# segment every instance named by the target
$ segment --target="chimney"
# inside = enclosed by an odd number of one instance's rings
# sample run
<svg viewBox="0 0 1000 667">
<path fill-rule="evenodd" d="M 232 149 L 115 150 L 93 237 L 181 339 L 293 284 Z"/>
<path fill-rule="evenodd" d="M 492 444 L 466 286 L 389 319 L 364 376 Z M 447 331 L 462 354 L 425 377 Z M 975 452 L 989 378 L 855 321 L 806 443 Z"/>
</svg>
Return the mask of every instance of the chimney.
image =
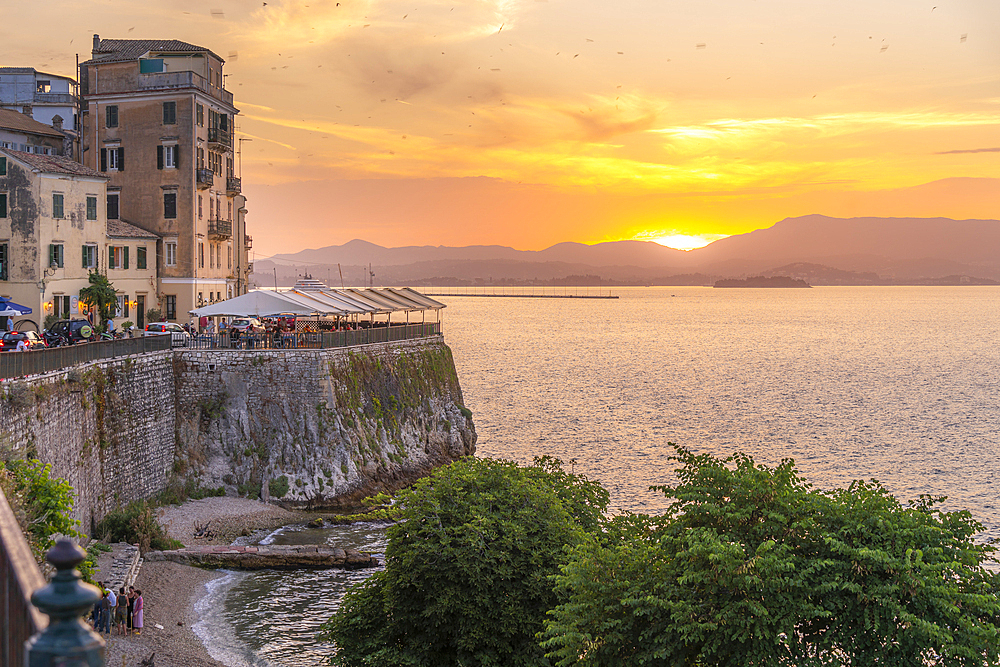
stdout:
<svg viewBox="0 0 1000 667">
<path fill-rule="evenodd" d="M 96 58 L 100 47 L 100 39 L 99 34 L 93 34 L 93 44 L 92 57 Z"/>
<path fill-rule="evenodd" d="M 52 127 L 57 131 L 61 132 L 63 128 L 63 120 L 61 116 L 57 114 L 52 119 Z"/>
<path fill-rule="evenodd" d="M 33 116 L 33 113 L 32 106 L 30 105 L 24 105 L 22 108 L 22 113 L 30 118 L 34 117 Z"/>
</svg>

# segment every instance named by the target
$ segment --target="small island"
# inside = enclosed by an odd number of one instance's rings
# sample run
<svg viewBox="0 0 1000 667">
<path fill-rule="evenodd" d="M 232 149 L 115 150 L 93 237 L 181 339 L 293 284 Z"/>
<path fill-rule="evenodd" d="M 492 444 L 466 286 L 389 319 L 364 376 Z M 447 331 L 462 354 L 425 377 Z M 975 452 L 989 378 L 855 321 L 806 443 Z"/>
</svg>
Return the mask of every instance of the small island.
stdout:
<svg viewBox="0 0 1000 667">
<path fill-rule="evenodd" d="M 811 285 L 801 279 L 796 279 L 786 276 L 775 276 L 771 277 L 759 276 L 742 279 L 723 279 L 719 280 L 714 283 L 714 288 L 811 288 Z"/>
</svg>

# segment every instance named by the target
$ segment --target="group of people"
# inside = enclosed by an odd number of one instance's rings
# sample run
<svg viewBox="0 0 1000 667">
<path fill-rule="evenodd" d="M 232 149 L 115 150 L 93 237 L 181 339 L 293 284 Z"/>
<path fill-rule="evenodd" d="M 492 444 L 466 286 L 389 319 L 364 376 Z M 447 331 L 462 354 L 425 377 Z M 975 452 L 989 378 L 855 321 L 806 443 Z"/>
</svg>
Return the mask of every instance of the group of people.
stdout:
<svg viewBox="0 0 1000 667">
<path fill-rule="evenodd" d="M 143 611 L 144 603 L 141 591 L 129 585 L 127 594 L 124 587 L 120 588 L 117 595 L 113 590 L 106 588 L 102 582 L 97 582 L 102 594 L 101 600 L 95 603 L 91 617 L 92 624 L 97 632 L 113 633 L 127 635 L 133 632 L 137 635 L 141 634 L 143 623 Z"/>
</svg>

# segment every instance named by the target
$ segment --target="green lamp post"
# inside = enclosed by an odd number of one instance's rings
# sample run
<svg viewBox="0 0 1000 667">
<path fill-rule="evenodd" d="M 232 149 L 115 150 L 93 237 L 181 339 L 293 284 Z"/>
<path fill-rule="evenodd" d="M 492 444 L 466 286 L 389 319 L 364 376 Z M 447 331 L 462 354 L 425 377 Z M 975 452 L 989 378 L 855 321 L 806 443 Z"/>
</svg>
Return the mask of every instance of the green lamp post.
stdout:
<svg viewBox="0 0 1000 667">
<path fill-rule="evenodd" d="M 82 582 L 76 566 L 84 560 L 86 553 L 78 545 L 67 539 L 62 539 L 46 553 L 46 560 L 58 570 L 50 583 L 34 592 L 31 597 L 31 602 L 50 618 L 48 627 L 28 640 L 26 644 L 26 667 L 105 667 L 105 641 L 81 619 L 102 596 L 98 588 Z"/>
</svg>

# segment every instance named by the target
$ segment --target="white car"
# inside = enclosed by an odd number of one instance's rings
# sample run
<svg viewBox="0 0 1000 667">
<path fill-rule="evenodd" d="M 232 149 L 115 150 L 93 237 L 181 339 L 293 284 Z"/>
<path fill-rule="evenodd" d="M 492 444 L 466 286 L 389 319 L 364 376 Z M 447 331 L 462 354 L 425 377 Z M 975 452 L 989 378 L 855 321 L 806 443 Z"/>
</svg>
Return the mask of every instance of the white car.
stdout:
<svg viewBox="0 0 1000 667">
<path fill-rule="evenodd" d="M 172 347 L 185 347 L 189 344 L 191 337 L 179 324 L 167 322 L 156 322 L 147 324 L 143 333 L 144 336 L 165 335 L 171 335 Z"/>
<path fill-rule="evenodd" d="M 229 327 L 231 330 L 235 330 L 244 333 L 258 333 L 264 331 L 264 326 L 262 322 L 255 318 L 239 318 L 233 320 Z"/>
</svg>

